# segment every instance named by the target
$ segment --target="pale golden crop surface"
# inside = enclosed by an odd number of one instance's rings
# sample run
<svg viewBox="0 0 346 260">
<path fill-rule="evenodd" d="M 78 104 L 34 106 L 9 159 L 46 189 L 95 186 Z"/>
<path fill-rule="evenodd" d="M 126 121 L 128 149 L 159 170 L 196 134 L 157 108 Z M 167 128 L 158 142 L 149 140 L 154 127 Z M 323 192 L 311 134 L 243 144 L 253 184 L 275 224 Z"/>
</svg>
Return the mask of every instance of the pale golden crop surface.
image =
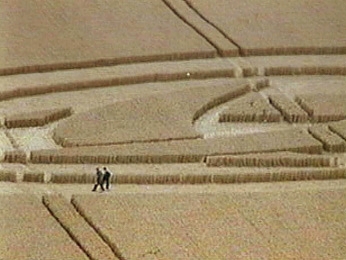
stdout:
<svg viewBox="0 0 346 260">
<path fill-rule="evenodd" d="M 110 244 L 116 245 L 125 258 L 136 259 L 149 255 L 158 259 L 174 259 L 178 254 L 180 258 L 199 259 L 228 259 L 230 255 L 234 259 L 341 259 L 346 253 L 343 242 L 346 237 L 346 220 L 345 201 L 346 190 L 342 188 L 306 188 L 288 189 L 282 184 L 283 189 L 250 191 L 246 189 L 242 192 L 228 191 L 221 186 L 218 193 L 215 185 L 213 193 L 208 186 L 203 193 L 203 187 L 197 193 L 184 188 L 173 191 L 156 193 L 151 192 L 138 194 L 121 194 L 105 196 L 77 195 L 73 197 L 73 202 L 86 218 L 108 239 Z"/>
<path fill-rule="evenodd" d="M 301 259 L 346 260 L 346 254 L 346 37 L 346 0 L 293 0 L 285 1 L 251 0 L 70 0 L 0 0 L 0 260 L 109 259 L 129 260 L 134 259 Z M 95 168 L 106 166 L 113 172 L 110 191 L 91 192 L 95 179 Z"/>
<path fill-rule="evenodd" d="M 255 227 L 258 232 L 268 239 L 270 246 L 273 250 L 282 250 L 284 254 L 284 258 L 315 259 L 342 259 L 346 254 L 344 244 L 344 240 L 346 236 L 346 212 L 345 208 L 346 202 L 345 198 L 346 192 L 345 188 L 332 190 L 315 191 L 305 191 L 250 194 L 247 196 L 236 196 L 234 201 L 242 215 Z"/>
<path fill-rule="evenodd" d="M 303 1 L 297 0 L 276 2 L 265 0 L 255 0 L 237 1 L 221 0 L 216 4 L 211 5 L 209 0 L 187 0 L 188 3 L 207 20 L 216 26 L 226 35 L 240 46 L 245 55 L 268 55 L 326 53 L 345 53 L 345 38 L 344 29 L 346 25 L 345 6 L 345 2 L 342 0 L 322 1 L 324 0 L 312 1 Z"/>
<path fill-rule="evenodd" d="M 32 194 L 21 195 L 17 194 L 5 195 L 1 193 L 0 200 L 0 259 L 22 260 L 25 259 L 76 259 L 88 259 L 81 249 L 75 244 L 65 231 L 42 204 L 39 197 Z"/>
<path fill-rule="evenodd" d="M 60 1 L 47 1 L 43 2 L 15 0 L 10 2 L 6 1 L 1 1 L 0 15 L 2 19 L 0 30 L 2 34 L 0 45 L 0 71 L 8 73 L 32 71 L 39 69 L 46 69 L 101 65 L 112 63 L 167 59 L 176 59 L 180 57 L 185 57 L 195 58 L 199 56 L 206 57 L 214 57 L 217 51 L 204 39 L 175 15 L 161 0 L 145 1 L 132 0 L 128 1 L 76 1 L 72 2 Z"/>
</svg>

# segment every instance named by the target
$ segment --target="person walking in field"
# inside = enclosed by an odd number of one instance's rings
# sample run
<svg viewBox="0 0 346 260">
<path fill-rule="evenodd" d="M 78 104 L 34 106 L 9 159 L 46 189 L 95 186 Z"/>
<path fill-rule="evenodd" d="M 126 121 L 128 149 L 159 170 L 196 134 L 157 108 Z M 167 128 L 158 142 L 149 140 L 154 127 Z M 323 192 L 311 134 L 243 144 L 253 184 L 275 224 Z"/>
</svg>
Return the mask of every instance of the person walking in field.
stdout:
<svg viewBox="0 0 346 260">
<path fill-rule="evenodd" d="M 104 178 L 102 171 L 98 168 L 96 168 L 96 184 L 95 184 L 93 189 L 92 190 L 93 192 L 97 190 L 98 186 L 100 186 L 102 191 L 106 191 L 105 190 L 103 186 L 103 176 Z"/>
<path fill-rule="evenodd" d="M 106 168 L 108 167 L 105 167 L 103 168 L 104 172 L 103 179 L 103 183 L 106 183 L 106 189 L 109 190 L 110 188 L 110 179 L 112 175 L 111 171 L 108 169 Z"/>
</svg>

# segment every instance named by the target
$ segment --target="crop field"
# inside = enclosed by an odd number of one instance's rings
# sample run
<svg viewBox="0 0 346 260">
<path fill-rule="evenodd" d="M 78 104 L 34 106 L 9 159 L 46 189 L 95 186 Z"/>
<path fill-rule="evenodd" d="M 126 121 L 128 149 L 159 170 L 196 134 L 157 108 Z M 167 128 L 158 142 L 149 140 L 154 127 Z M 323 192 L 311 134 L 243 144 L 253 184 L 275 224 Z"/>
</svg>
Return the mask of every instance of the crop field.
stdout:
<svg viewBox="0 0 346 260">
<path fill-rule="evenodd" d="M 64 1 L 0 0 L 0 177 L 0 259 L 230 259 L 302 259 L 346 259 L 345 241 L 346 117 L 346 2 L 342 0 L 294 0 L 290 1 L 232 0 L 126 0 Z M 106 167 L 112 171 L 110 191 L 90 193 L 96 180 L 95 167 Z"/>
<path fill-rule="evenodd" d="M 270 258 L 277 259 L 299 258 L 304 259 L 311 257 L 318 259 L 339 259 L 346 253 L 342 243 L 346 235 L 343 228 L 345 224 L 345 211 L 339 209 L 345 206 L 345 190 L 324 191 L 319 190 L 299 191 L 227 193 L 198 193 L 188 194 L 184 193 L 148 194 L 131 194 L 103 197 L 88 195 L 73 196 L 72 202 L 78 210 L 109 244 L 117 249 L 125 259 L 139 259 L 150 256 L 159 259 L 172 259 L 177 255 L 183 258 L 216 259 L 227 259 L 231 254 L 234 259 Z M 330 215 L 331 210 L 336 214 Z M 107 210 L 103 211 L 105 204 Z"/>
<path fill-rule="evenodd" d="M 39 198 L 33 195 L 25 195 L 13 194 L 11 195 L 0 195 L 0 201 L 1 205 L 0 220 L 1 231 L 0 254 L 1 259 L 88 259 L 79 247 L 75 244 L 64 230 L 49 213 L 44 207 Z"/>
</svg>

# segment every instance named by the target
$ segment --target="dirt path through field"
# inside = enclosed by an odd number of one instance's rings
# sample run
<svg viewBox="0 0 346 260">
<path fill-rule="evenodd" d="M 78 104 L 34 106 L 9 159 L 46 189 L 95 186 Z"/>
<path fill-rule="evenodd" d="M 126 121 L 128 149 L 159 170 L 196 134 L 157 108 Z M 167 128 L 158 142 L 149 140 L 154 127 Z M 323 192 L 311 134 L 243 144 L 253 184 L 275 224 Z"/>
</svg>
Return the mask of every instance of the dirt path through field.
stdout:
<svg viewBox="0 0 346 260">
<path fill-rule="evenodd" d="M 190 185 L 113 185 L 110 191 L 106 192 L 96 192 L 100 196 L 104 196 L 127 193 L 130 194 L 163 193 L 217 193 L 260 192 L 273 192 L 307 190 L 327 190 L 346 189 L 346 180 L 343 179 L 339 180 L 317 181 L 280 182 L 270 183 L 257 183 L 235 184 L 224 184 L 220 185 L 216 184 Z M 34 194 L 40 197 L 45 194 L 62 194 L 69 200 L 73 194 L 93 194 L 91 190 L 93 185 L 91 184 L 49 184 L 27 183 L 20 183 L 0 182 L 0 195 L 19 194 Z"/>
</svg>

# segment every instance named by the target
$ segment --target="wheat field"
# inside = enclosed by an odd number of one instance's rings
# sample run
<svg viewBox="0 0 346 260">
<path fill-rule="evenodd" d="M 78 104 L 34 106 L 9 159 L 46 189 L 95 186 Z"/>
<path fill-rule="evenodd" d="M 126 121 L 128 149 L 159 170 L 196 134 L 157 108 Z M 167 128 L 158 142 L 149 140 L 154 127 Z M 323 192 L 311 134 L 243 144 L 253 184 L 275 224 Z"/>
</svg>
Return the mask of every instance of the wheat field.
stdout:
<svg viewBox="0 0 346 260">
<path fill-rule="evenodd" d="M 345 189 L 338 189 L 333 191 L 312 190 L 307 191 L 249 192 L 223 193 L 193 193 L 139 194 L 110 196 L 102 197 L 87 195 L 74 196 L 71 201 L 81 213 L 108 241 L 110 245 L 116 247 L 126 259 L 139 259 L 147 255 L 159 259 L 171 259 L 176 256 L 209 259 L 214 258 L 225 259 L 231 255 L 233 259 L 271 258 L 278 259 L 298 258 L 303 259 L 315 258 L 340 259 L 345 253 L 342 242 L 346 234 L 342 228 L 345 224 L 345 212 L 337 210 L 345 205 Z M 100 214 L 103 206 L 107 204 L 107 210 L 104 214 Z M 334 216 L 327 213 L 336 209 Z"/>
<path fill-rule="evenodd" d="M 322 259 L 341 260 L 346 258 L 345 244 L 346 136 L 346 87 L 345 0 L 241 1 L 219 0 L 190 0 L 66 1 L 0 0 L 0 177 L 0 259 L 120 259 Z M 96 168 L 106 166 L 112 171 L 110 190 L 92 192 Z"/>
</svg>

